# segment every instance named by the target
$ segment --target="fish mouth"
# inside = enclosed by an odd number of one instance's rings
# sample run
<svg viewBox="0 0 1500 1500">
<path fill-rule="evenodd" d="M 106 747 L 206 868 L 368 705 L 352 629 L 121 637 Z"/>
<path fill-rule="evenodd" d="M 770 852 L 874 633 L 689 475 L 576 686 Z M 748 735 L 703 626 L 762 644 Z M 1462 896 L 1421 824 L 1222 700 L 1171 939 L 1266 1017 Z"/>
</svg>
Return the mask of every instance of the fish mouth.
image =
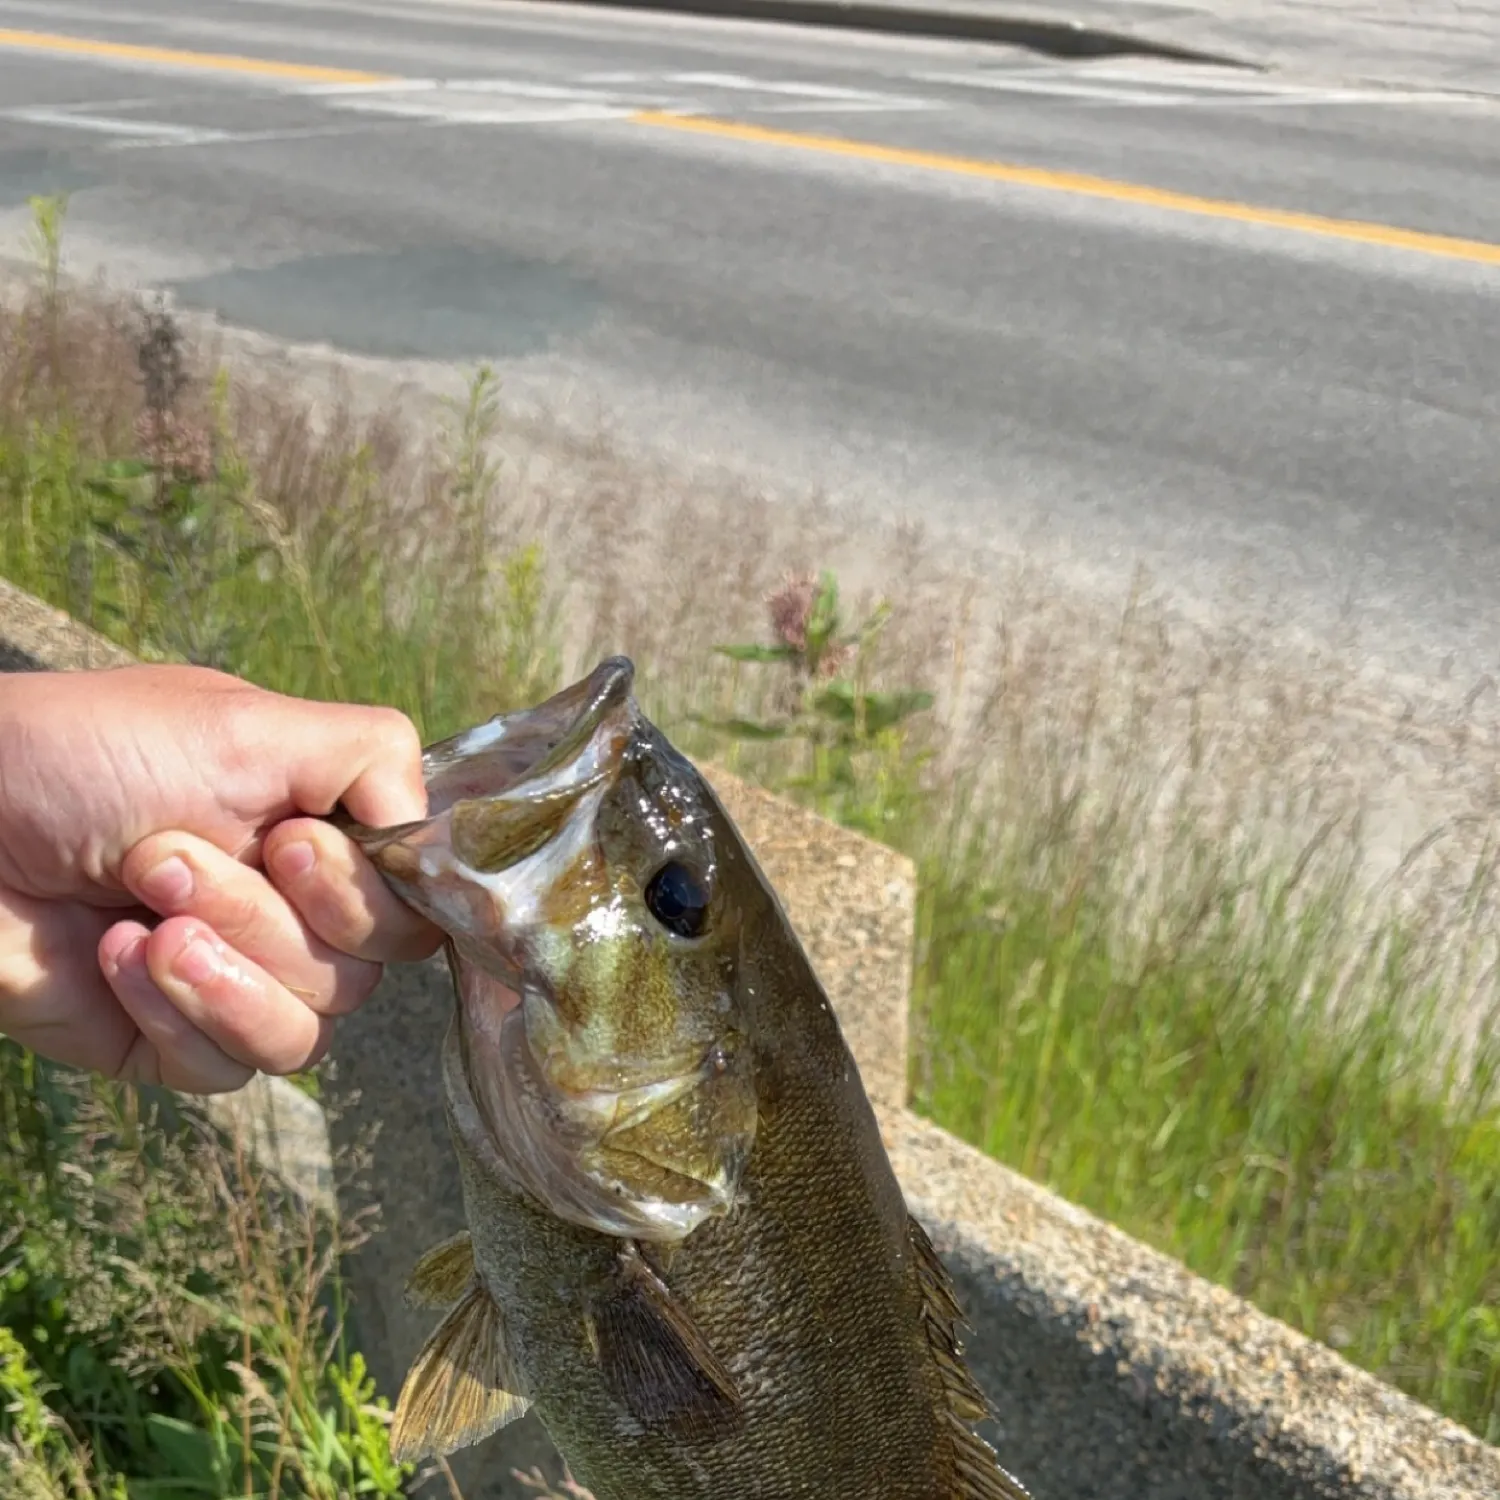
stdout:
<svg viewBox="0 0 1500 1500">
<path fill-rule="evenodd" d="M 498 977 L 515 978 L 506 940 L 504 885 L 507 872 L 555 842 L 565 843 L 587 820 L 576 816 L 619 772 L 640 716 L 633 697 L 634 666 L 628 657 L 614 656 L 601 661 L 588 676 L 533 707 L 498 716 L 427 747 L 423 753 L 424 780 L 429 798 L 428 816 L 416 822 L 376 830 L 345 821 L 343 826 L 399 894 L 410 905 L 444 931 L 459 950 Z"/>
<path fill-rule="evenodd" d="M 614 656 L 601 661 L 588 676 L 533 707 L 499 715 L 423 750 L 423 772 L 429 799 L 429 816 L 438 816 L 462 801 L 498 796 L 558 773 L 583 756 L 592 738 L 609 718 L 623 715 L 631 706 L 635 668 L 628 656 Z"/>
</svg>

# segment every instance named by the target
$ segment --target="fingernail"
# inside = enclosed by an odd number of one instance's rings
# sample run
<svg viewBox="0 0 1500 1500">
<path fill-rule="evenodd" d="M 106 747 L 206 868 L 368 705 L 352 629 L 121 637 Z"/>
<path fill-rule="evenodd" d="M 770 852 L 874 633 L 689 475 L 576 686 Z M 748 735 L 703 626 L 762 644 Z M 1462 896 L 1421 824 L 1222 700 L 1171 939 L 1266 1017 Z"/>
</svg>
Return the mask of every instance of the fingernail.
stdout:
<svg viewBox="0 0 1500 1500">
<path fill-rule="evenodd" d="M 185 861 L 177 856 L 171 856 L 159 863 L 139 879 L 139 892 L 148 903 L 156 907 L 174 907 L 182 905 L 191 898 L 194 887 L 193 873 Z"/>
<path fill-rule="evenodd" d="M 202 938 L 194 938 L 179 953 L 172 966 L 174 976 L 191 987 L 199 987 L 209 982 L 221 972 L 223 965 L 219 954 L 209 942 Z"/>
<path fill-rule="evenodd" d="M 137 934 L 115 953 L 102 955 L 102 966 L 107 978 L 114 979 L 124 970 L 142 966 L 144 962 L 144 952 L 147 939 L 146 934 Z"/>
<path fill-rule="evenodd" d="M 311 872 L 316 862 L 316 852 L 309 842 L 300 841 L 276 848 L 271 861 L 274 873 L 282 879 L 290 882 L 300 880 Z"/>
</svg>

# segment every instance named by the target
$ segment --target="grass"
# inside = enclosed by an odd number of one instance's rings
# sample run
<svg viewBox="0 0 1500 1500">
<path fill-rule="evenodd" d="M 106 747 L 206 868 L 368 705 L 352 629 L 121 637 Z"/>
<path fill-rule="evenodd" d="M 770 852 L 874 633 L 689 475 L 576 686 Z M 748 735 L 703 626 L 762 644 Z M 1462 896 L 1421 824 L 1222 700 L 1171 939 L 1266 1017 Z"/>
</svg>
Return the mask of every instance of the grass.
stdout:
<svg viewBox="0 0 1500 1500">
<path fill-rule="evenodd" d="M 1431 1071 L 1446 1058 L 1421 969 L 1388 932 L 1355 981 L 1368 1007 L 1356 1026 L 1330 1015 L 1340 982 L 1328 963 L 1327 911 L 1268 915 L 1252 937 L 1218 911 L 1206 912 L 1189 948 L 1122 953 L 1113 936 L 1110 888 L 1081 889 L 1066 901 L 934 875 L 925 889 L 917 1002 L 924 1027 L 917 1106 L 997 1156 L 1468 1424 L 1493 1441 L 1500 1436 L 1500 1139 L 1492 1048 L 1478 1077 Z"/>
<path fill-rule="evenodd" d="M 911 852 L 920 870 L 913 1102 L 954 1131 L 1301 1328 L 1492 1441 L 1500 1441 L 1500 1059 L 1488 857 L 1482 840 L 1433 839 L 1371 891 L 1348 742 L 1377 739 L 1354 679 L 1331 660 L 1311 672 L 1259 657 L 1254 640 L 1184 640 L 1146 599 L 1093 615 L 1018 573 L 983 585 L 938 565 L 911 534 L 894 535 L 846 607 L 867 620 L 882 593 L 894 607 L 837 667 L 846 696 L 823 694 L 803 652 L 765 663 L 712 653 L 712 643 L 767 638 L 764 600 L 786 572 L 837 554 L 840 525 L 816 505 L 782 509 L 726 485 L 689 486 L 608 443 L 555 434 L 538 465 L 535 420 L 507 410 L 484 375 L 433 424 L 404 405 L 367 409 L 347 390 L 314 391 L 236 363 L 231 376 L 174 342 L 173 326 L 110 298 L 60 291 L 43 234 L 43 276 L 0 321 L 0 572 L 145 655 L 188 655 L 290 692 L 397 703 L 431 736 L 540 694 L 606 649 L 636 656 L 647 706 L 692 753 L 713 754 Z M 1443 731 L 1481 835 L 1494 808 L 1481 735 L 1466 719 Z M 848 703 L 905 703 L 910 712 L 849 742 Z M 979 629 L 985 590 L 1004 595 Z"/>
<path fill-rule="evenodd" d="M 397 1496 L 410 1472 L 392 1463 L 386 1438 L 389 1406 L 377 1397 L 359 1355 L 344 1346 L 337 1270 L 339 1254 L 358 1245 L 366 1226 L 353 1214 L 339 1222 L 300 1202 L 255 1167 L 235 1141 L 182 1101 L 75 1076 L 0 1040 L 0 1338 L 0 1491 L 23 1500 L 165 1500 L 169 1496 L 341 1497 L 348 1495 Z"/>
</svg>

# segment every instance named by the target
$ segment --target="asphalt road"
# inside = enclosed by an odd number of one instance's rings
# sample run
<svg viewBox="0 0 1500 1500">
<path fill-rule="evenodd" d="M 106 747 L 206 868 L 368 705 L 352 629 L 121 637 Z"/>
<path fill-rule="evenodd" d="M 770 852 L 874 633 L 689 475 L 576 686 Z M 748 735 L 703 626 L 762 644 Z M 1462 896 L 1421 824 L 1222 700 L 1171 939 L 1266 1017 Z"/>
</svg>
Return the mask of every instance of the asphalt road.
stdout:
<svg viewBox="0 0 1500 1500">
<path fill-rule="evenodd" d="M 496 361 L 512 390 L 600 400 L 636 439 L 734 463 L 792 494 L 813 485 L 886 514 L 918 515 L 958 546 L 1028 538 L 1049 557 L 1111 580 L 1141 561 L 1205 612 L 1261 605 L 1314 637 L 1352 619 L 1372 660 L 1429 673 L 1447 656 L 1461 679 L 1500 667 L 1500 106 L 1492 100 L 1332 88 L 1136 61 L 1066 65 L 1000 49 L 500 3 L 0 0 L 0 221 L 0 241 L 20 245 L 28 195 L 69 191 L 71 259 L 156 283 L 236 324 L 378 357 Z"/>
</svg>

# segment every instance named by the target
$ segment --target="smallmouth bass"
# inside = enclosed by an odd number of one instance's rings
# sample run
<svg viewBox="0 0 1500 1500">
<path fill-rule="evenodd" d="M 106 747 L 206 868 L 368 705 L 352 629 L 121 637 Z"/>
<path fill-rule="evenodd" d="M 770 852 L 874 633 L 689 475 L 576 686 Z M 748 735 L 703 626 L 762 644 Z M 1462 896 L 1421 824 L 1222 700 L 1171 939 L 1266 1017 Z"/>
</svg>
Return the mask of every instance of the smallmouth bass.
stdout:
<svg viewBox="0 0 1500 1500">
<path fill-rule="evenodd" d="M 637 708 L 630 661 L 617 657 L 537 707 L 493 719 L 424 751 L 429 817 L 391 829 L 344 825 L 400 896 L 444 931 L 457 1004 L 441 1053 L 447 1120 L 460 1167 L 467 1231 L 427 1252 L 411 1275 L 409 1295 L 445 1312 L 409 1370 L 394 1418 L 391 1449 L 400 1460 L 447 1453 L 478 1441 L 533 1406 L 579 1482 L 601 1500 L 1023 1500 L 1026 1494 L 972 1427 L 989 1409 L 959 1350 L 960 1309 L 944 1266 L 906 1206 L 855 1064 L 827 998 L 773 890 L 707 782 Z"/>
</svg>

